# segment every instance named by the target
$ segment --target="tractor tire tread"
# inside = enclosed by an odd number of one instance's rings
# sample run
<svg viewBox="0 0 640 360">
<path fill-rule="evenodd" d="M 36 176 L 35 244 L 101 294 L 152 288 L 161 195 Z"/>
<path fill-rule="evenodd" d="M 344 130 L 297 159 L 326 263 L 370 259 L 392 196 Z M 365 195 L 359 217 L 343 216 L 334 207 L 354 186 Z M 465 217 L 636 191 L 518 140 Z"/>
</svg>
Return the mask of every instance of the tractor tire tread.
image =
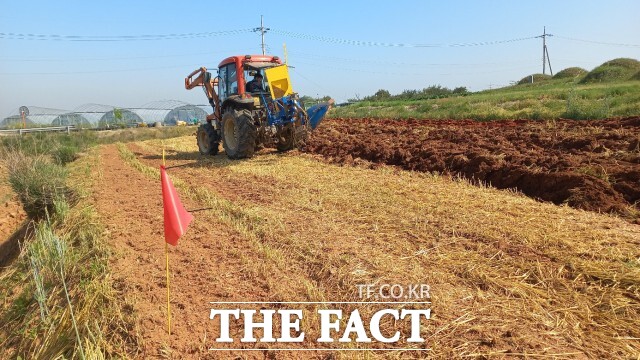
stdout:
<svg viewBox="0 0 640 360">
<path fill-rule="evenodd" d="M 200 125 L 197 131 L 197 137 L 198 147 L 201 154 L 206 155 L 218 155 L 219 149 L 220 137 L 216 131 L 213 127 L 211 123 L 207 122 L 207 123 Z M 206 148 L 203 148 L 200 143 L 201 141 L 205 141 Z M 207 135 L 205 140 L 201 135 L 202 131 Z"/>
<path fill-rule="evenodd" d="M 237 129 L 238 136 L 236 149 L 229 149 L 225 141 L 223 144 L 228 157 L 232 159 L 236 159 L 249 158 L 253 156 L 255 149 L 257 134 L 257 129 L 253 122 L 250 111 L 246 110 L 235 110 L 233 113 L 233 120 Z"/>
</svg>

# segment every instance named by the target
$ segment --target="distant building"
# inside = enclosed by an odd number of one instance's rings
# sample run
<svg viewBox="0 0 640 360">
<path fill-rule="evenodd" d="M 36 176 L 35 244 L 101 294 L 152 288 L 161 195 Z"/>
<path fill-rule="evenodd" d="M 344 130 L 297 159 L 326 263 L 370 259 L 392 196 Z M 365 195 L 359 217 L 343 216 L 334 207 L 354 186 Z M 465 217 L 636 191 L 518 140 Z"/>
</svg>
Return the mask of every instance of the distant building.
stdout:
<svg viewBox="0 0 640 360">
<path fill-rule="evenodd" d="M 27 114 L 24 121 L 27 127 L 61 126 L 72 125 L 84 127 L 92 127 L 107 128 L 127 126 L 134 126 L 140 123 L 152 124 L 157 123 L 168 126 L 176 125 L 178 121 L 183 121 L 189 124 L 205 122 L 208 114 L 205 110 L 195 105 L 175 100 L 162 100 L 145 104 L 140 107 L 126 108 L 100 104 L 84 104 L 71 111 L 65 110 L 44 108 L 32 106 L 22 108 Z M 23 126 L 22 112 L 18 109 L 0 121 L 0 128 L 14 128 Z"/>
</svg>

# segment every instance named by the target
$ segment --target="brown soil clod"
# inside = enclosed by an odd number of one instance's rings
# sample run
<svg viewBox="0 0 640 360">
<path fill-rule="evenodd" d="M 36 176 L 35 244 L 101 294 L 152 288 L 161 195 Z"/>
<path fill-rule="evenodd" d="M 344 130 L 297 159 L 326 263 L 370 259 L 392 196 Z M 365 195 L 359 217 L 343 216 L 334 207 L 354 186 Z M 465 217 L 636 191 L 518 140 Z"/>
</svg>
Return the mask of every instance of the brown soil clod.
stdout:
<svg viewBox="0 0 640 360">
<path fill-rule="evenodd" d="M 308 140 L 304 152 L 321 155 L 333 162 L 351 164 L 358 159 L 380 164 L 393 165 L 409 170 L 443 173 L 485 183 L 500 189 L 515 189 L 533 198 L 586 210 L 619 214 L 637 222 L 640 198 L 640 157 L 637 153 L 637 144 L 640 131 L 640 117 L 591 121 L 557 120 L 553 122 L 513 121 L 480 122 L 447 120 L 416 120 L 336 119 L 328 120 Z"/>
</svg>

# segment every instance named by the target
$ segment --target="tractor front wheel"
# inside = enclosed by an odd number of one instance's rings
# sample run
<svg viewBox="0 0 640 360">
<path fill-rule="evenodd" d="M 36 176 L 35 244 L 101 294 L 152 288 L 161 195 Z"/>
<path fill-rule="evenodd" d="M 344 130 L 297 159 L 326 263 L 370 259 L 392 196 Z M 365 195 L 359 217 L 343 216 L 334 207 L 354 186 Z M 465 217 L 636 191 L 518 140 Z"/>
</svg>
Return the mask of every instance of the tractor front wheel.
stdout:
<svg viewBox="0 0 640 360">
<path fill-rule="evenodd" d="M 245 110 L 234 110 L 225 113 L 222 120 L 222 128 L 223 146 L 228 157 L 232 159 L 239 159 L 252 157 L 255 150 L 257 131 L 256 127 L 253 122 L 250 111 Z"/>
<path fill-rule="evenodd" d="M 218 134 L 210 122 L 208 122 L 199 126 L 196 134 L 197 138 L 197 142 L 200 153 L 204 155 L 215 155 L 219 152 L 219 147 L 220 139 Z"/>
</svg>

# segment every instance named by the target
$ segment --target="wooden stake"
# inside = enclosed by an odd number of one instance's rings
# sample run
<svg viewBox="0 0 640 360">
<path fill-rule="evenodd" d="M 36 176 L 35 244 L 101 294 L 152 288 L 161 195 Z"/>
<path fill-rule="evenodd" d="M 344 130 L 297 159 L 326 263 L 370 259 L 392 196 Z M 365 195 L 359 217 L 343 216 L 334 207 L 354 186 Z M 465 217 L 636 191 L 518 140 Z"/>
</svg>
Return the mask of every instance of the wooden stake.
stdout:
<svg viewBox="0 0 640 360">
<path fill-rule="evenodd" d="M 168 318 L 167 316 L 168 321 L 167 322 L 168 332 L 170 336 L 171 334 L 171 321 L 170 300 L 170 282 L 169 261 L 168 244 L 165 240 L 166 267 L 166 272 L 167 294 L 167 312 Z"/>
<path fill-rule="evenodd" d="M 171 335 L 171 322 L 170 299 L 170 282 L 169 259 L 168 244 L 165 240 L 165 245 L 166 267 L 166 274 L 167 296 L 167 322 L 168 334 Z M 165 149 L 163 145 L 162 154 L 162 165 L 166 167 L 165 158 Z"/>
</svg>

